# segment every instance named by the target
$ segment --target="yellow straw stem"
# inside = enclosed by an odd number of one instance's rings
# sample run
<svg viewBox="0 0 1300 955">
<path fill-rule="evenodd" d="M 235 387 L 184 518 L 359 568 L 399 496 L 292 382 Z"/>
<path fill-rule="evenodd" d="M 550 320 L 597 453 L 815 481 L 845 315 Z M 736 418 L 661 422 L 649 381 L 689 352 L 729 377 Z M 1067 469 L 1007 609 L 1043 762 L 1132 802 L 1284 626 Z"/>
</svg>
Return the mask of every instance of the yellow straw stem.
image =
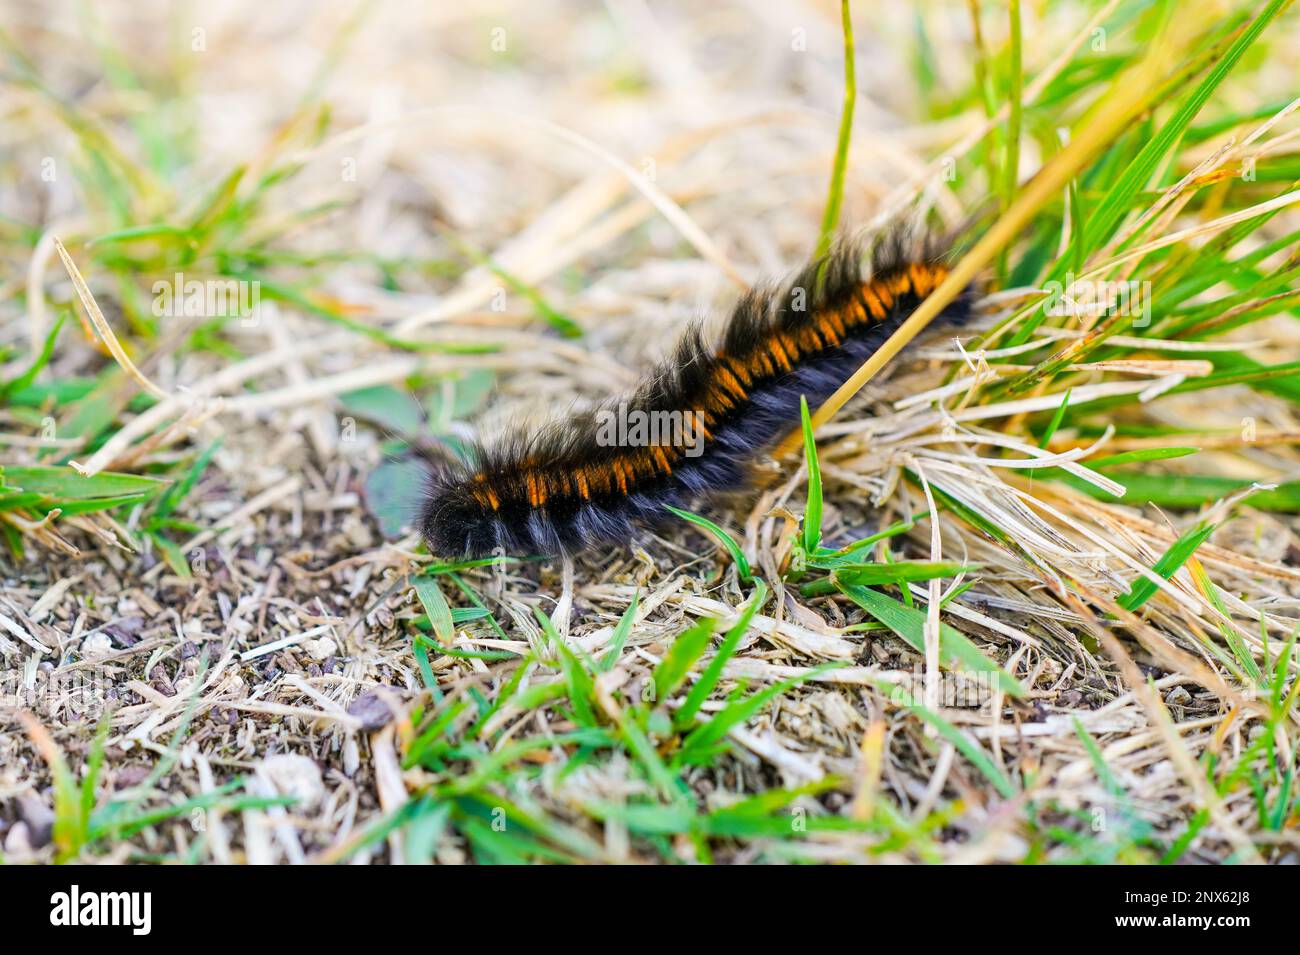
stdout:
<svg viewBox="0 0 1300 955">
<path fill-rule="evenodd" d="M 1014 202 L 889 339 L 817 410 L 812 419 L 814 429 L 826 423 L 887 363 L 963 291 L 1008 243 L 1029 223 L 1033 216 L 1136 116 L 1148 107 L 1160 74 L 1182 44 L 1164 35 L 1154 38 L 1145 57 L 1117 81 L 1106 97 L 1097 103 L 1084 120 L 1078 134 L 1028 182 Z M 779 458 L 801 445 L 801 433 L 796 430 L 784 439 L 774 453 Z M 1174 17 L 1173 22 L 1190 19 Z"/>
</svg>

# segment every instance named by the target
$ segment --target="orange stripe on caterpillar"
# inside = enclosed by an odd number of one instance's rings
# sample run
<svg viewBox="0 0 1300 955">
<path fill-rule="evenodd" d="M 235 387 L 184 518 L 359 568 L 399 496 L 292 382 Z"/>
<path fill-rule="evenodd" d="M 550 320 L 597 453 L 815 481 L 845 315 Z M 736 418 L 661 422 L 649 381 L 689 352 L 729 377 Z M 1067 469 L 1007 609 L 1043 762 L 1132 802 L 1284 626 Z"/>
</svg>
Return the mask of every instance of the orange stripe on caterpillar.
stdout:
<svg viewBox="0 0 1300 955">
<path fill-rule="evenodd" d="M 546 496 L 539 484 L 538 476 L 533 472 L 530 471 L 525 474 L 529 504 L 533 507 L 541 507 L 545 502 Z"/>
<path fill-rule="evenodd" d="M 718 374 L 719 380 L 726 389 L 738 399 L 743 400 L 747 399 L 747 393 L 745 389 L 726 365 L 720 363 Z"/>
<path fill-rule="evenodd" d="M 769 344 L 770 353 L 773 359 L 783 370 L 788 371 L 793 367 L 793 362 L 792 357 L 787 353 L 782 334 L 776 334 L 772 338 Z"/>
<path fill-rule="evenodd" d="M 887 282 L 871 282 L 870 287 L 880 301 L 883 308 L 887 311 L 893 307 L 895 297 Z"/>
<path fill-rule="evenodd" d="M 831 309 L 825 314 L 825 318 L 835 332 L 838 340 L 842 340 L 847 333 L 847 327 L 838 309 Z"/>
<path fill-rule="evenodd" d="M 872 285 L 869 283 L 862 287 L 861 294 L 873 319 L 879 321 L 883 319 L 886 313 L 886 307 L 881 300 Z"/>
<path fill-rule="evenodd" d="M 803 329 L 797 342 L 801 352 L 816 352 L 828 347 L 828 343 L 823 337 L 818 323 L 813 323 Z"/>
<path fill-rule="evenodd" d="M 672 471 L 668 456 L 661 446 L 655 445 L 652 450 L 656 460 L 662 470 L 666 474 L 671 475 Z"/>
</svg>

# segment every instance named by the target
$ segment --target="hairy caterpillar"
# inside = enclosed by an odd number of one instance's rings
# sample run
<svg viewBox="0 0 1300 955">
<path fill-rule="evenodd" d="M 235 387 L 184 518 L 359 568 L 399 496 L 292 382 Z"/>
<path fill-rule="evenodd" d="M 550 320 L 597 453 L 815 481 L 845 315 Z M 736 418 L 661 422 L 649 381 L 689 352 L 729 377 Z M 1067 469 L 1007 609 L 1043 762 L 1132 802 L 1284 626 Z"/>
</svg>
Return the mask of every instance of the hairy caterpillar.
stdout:
<svg viewBox="0 0 1300 955">
<path fill-rule="evenodd" d="M 717 341 L 707 342 L 698 324 L 684 334 L 670 359 L 655 367 L 633 393 L 592 411 L 553 423 L 532 434 L 513 433 L 491 446 L 477 448 L 477 466 L 443 466 L 433 474 L 423 502 L 419 528 L 432 554 L 446 557 L 482 557 L 492 553 L 553 555 L 574 552 L 597 544 L 629 541 L 638 525 L 651 525 L 671 516 L 664 505 L 683 506 L 706 494 L 739 490 L 747 485 L 753 461 L 799 424 L 801 394 L 814 407 L 833 394 L 949 273 L 936 254 L 910 252 L 905 241 L 895 238 L 877 246 L 869 273 L 861 249 L 846 245 L 779 286 L 754 288 L 741 299 Z M 969 294 L 963 294 L 939 316 L 950 325 L 965 322 L 970 312 Z M 667 429 L 622 427 L 629 420 L 675 424 Z M 621 427 L 608 426 L 616 410 Z"/>
</svg>

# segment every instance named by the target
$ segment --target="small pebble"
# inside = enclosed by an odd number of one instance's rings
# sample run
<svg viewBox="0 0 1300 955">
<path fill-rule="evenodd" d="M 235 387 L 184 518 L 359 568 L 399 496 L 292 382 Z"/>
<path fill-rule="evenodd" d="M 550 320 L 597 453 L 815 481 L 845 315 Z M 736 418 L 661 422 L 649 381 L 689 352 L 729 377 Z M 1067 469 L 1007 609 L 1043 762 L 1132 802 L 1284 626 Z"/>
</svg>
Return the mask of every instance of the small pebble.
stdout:
<svg viewBox="0 0 1300 955">
<path fill-rule="evenodd" d="M 31 846 L 38 849 L 48 844 L 51 839 L 55 817 L 53 810 L 34 792 L 25 792 L 19 796 L 17 801 L 21 818 L 26 827 L 26 838 Z"/>
<path fill-rule="evenodd" d="M 350 778 L 355 775 L 360 765 L 359 748 L 357 744 L 355 734 L 349 734 L 344 743 L 342 752 L 344 773 Z"/>
<path fill-rule="evenodd" d="M 104 628 L 103 632 L 111 638 L 119 647 L 128 648 L 133 646 L 141 641 L 140 633 L 145 628 L 146 620 L 140 616 L 128 616 L 112 623 Z"/>
<path fill-rule="evenodd" d="M 154 688 L 164 695 L 170 697 L 176 695 L 176 691 L 164 667 L 161 664 L 154 667 L 150 674 L 151 682 Z"/>
<path fill-rule="evenodd" d="M 81 641 L 81 654 L 86 657 L 96 657 L 105 655 L 112 652 L 114 648 L 112 639 L 108 634 L 101 631 L 90 635 Z"/>
<path fill-rule="evenodd" d="M 26 823 L 19 821 L 9 830 L 4 841 L 4 851 L 7 856 L 18 857 L 24 857 L 30 854 L 33 850 Z"/>
<path fill-rule="evenodd" d="M 148 767 L 141 765 L 129 765 L 117 771 L 113 779 L 113 788 L 118 791 L 131 788 L 138 785 L 148 778 L 150 771 Z"/>
<path fill-rule="evenodd" d="M 266 778 L 279 794 L 296 798 L 295 810 L 305 810 L 313 808 L 320 803 L 326 793 L 320 769 L 312 759 L 303 755 L 286 753 L 270 756 L 263 760 L 257 772 Z"/>
<path fill-rule="evenodd" d="M 302 645 L 315 660 L 322 661 L 335 655 L 338 649 L 336 642 L 330 636 L 307 641 Z"/>
<path fill-rule="evenodd" d="M 375 692 L 368 692 L 356 698 L 348 708 L 348 713 L 361 721 L 361 730 L 368 732 L 372 732 L 381 728 L 391 721 L 394 715 L 387 703 Z"/>
</svg>

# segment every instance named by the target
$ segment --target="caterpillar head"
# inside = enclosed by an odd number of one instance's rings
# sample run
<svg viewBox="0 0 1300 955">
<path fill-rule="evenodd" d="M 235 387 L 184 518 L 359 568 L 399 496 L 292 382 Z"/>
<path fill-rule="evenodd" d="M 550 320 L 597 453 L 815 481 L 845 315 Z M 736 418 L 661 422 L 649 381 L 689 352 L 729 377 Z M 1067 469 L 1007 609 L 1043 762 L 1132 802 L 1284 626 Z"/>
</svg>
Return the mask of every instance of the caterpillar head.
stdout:
<svg viewBox="0 0 1300 955">
<path fill-rule="evenodd" d="M 500 518 L 492 507 L 489 494 L 475 477 L 465 478 L 444 473 L 433 475 L 424 496 L 419 523 L 419 530 L 431 554 L 447 558 L 476 558 L 490 556 L 502 544 Z"/>
</svg>

